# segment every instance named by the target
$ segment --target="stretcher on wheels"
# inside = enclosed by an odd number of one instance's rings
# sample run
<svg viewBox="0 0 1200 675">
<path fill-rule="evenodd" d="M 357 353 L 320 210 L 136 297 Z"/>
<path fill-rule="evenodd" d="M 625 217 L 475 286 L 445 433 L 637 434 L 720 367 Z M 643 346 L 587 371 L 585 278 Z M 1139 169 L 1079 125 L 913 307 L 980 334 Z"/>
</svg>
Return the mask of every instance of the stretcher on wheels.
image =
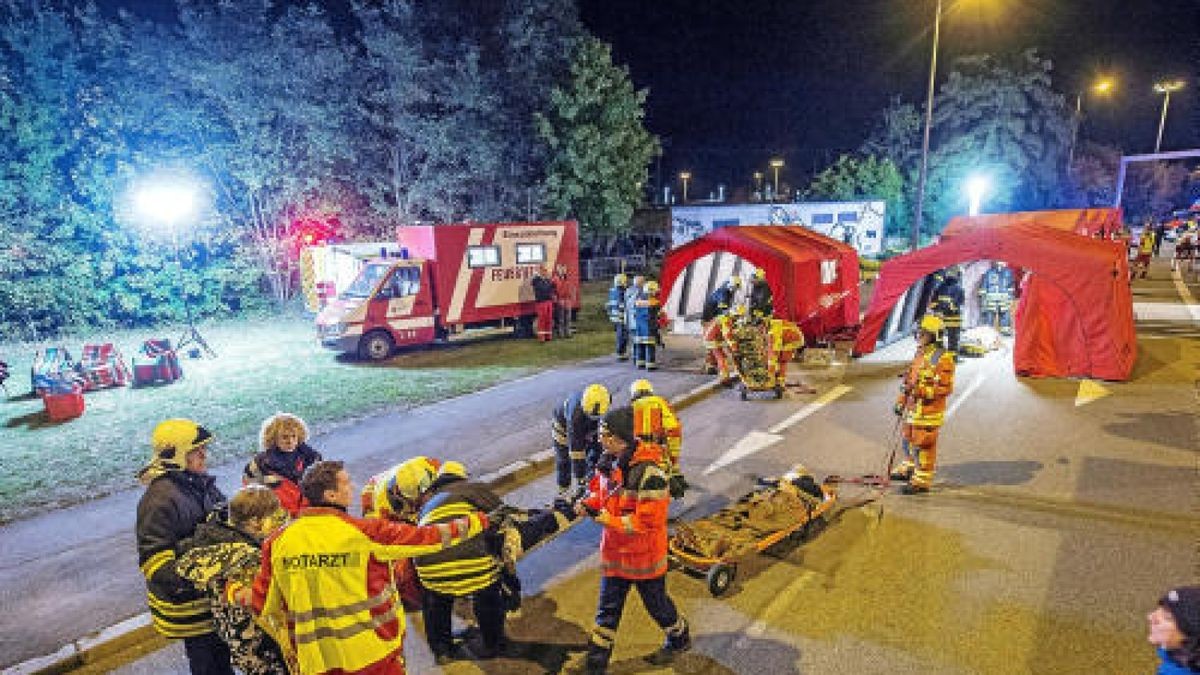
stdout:
<svg viewBox="0 0 1200 675">
<path fill-rule="evenodd" d="M 732 358 L 737 372 L 739 393 L 742 401 L 747 400 L 752 392 L 772 392 L 778 400 L 783 397 L 784 389 L 783 385 L 777 381 L 775 370 L 769 359 L 768 336 L 764 325 L 753 322 L 739 321 L 732 332 Z"/>
<path fill-rule="evenodd" d="M 817 488 L 814 482 L 810 484 L 810 492 L 797 490 L 786 477 L 773 484 L 767 481 L 734 504 L 712 515 L 690 523 L 680 523 L 668 541 L 669 561 L 674 568 L 705 577 L 710 593 L 717 598 L 729 590 L 736 578 L 739 561 L 753 554 L 772 551 L 776 546 L 801 543 L 808 540 L 825 525 L 829 513 L 837 501 L 837 485 L 828 480 Z"/>
</svg>

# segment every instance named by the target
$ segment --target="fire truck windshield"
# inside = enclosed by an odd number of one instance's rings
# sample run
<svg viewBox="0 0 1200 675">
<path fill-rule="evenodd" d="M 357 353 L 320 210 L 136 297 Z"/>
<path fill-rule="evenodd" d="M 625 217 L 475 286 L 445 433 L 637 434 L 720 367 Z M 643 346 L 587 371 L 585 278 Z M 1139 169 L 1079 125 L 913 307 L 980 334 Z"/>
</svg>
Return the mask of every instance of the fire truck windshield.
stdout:
<svg viewBox="0 0 1200 675">
<path fill-rule="evenodd" d="M 341 294 L 341 298 L 366 298 L 370 296 L 390 268 L 389 264 L 374 263 L 366 265 L 351 285 Z"/>
</svg>

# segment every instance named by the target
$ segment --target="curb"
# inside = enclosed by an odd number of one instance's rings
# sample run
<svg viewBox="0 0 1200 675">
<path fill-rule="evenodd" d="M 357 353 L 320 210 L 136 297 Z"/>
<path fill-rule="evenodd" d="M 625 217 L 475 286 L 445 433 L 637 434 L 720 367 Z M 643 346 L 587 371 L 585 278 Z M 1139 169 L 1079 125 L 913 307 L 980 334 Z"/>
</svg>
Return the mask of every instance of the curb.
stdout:
<svg viewBox="0 0 1200 675">
<path fill-rule="evenodd" d="M 96 663 L 137 645 L 159 638 L 152 626 L 149 613 L 142 613 L 111 626 L 90 633 L 50 654 L 30 659 L 4 669 L 0 675 L 55 675 L 69 672 Z M 552 448 L 535 453 L 525 460 L 518 460 L 490 473 L 481 476 L 476 480 L 501 493 L 512 491 L 536 479 L 553 468 L 556 455 Z M 716 381 L 704 384 L 671 399 L 670 403 L 677 411 L 692 405 L 718 390 L 719 385 Z"/>
</svg>

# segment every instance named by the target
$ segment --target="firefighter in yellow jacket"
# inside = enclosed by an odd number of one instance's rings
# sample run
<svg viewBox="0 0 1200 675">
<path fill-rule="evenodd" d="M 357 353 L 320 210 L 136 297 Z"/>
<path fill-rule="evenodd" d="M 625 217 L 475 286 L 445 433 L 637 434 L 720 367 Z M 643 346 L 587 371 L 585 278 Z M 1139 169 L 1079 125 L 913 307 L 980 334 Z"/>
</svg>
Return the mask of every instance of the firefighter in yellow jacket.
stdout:
<svg viewBox="0 0 1200 675">
<path fill-rule="evenodd" d="M 633 412 L 634 435 L 641 441 L 655 444 L 665 449 L 670 491 L 672 498 L 681 498 L 689 487 L 681 472 L 679 462 L 682 439 L 682 430 L 677 416 L 667 401 L 655 393 L 652 385 L 647 379 L 639 379 L 630 386 L 631 408 Z"/>
<path fill-rule="evenodd" d="M 903 491 L 907 494 L 927 492 L 932 484 L 936 468 L 937 438 L 944 419 L 947 398 L 953 390 L 955 367 L 954 355 L 942 347 L 938 337 L 943 328 L 941 318 L 931 315 L 922 318 L 916 333 L 918 346 L 904 379 L 901 392 L 893 409 L 902 419 L 904 460 L 891 472 L 892 479 L 909 481 Z"/>
<path fill-rule="evenodd" d="M 768 369 L 774 375 L 776 387 L 781 390 L 787 386 L 787 364 L 795 357 L 797 352 L 803 350 L 805 346 L 805 337 L 798 325 L 785 319 L 771 318 L 767 326 L 768 349 Z"/>
<path fill-rule="evenodd" d="M 263 544 L 262 565 L 248 596 L 256 614 L 280 611 L 285 615 L 301 673 L 403 675 L 404 614 L 391 579 L 390 561 L 437 552 L 477 535 L 488 526 L 487 515 L 478 512 L 443 523 L 419 527 L 378 518 L 361 520 L 345 512 L 353 500 L 353 485 L 341 462 L 323 462 L 313 465 L 302 478 L 302 491 L 311 507 L 303 509 L 297 518 Z"/>
</svg>

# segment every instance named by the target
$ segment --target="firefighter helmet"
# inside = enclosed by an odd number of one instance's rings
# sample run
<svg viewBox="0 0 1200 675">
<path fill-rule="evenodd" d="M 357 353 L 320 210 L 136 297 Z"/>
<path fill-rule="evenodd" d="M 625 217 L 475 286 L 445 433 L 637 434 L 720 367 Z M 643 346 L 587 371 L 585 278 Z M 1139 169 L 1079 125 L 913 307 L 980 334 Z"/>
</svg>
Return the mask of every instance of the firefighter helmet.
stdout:
<svg viewBox="0 0 1200 675">
<path fill-rule="evenodd" d="M 455 461 L 445 461 L 438 471 L 438 478 L 445 476 L 453 476 L 465 480 L 469 477 L 466 467 L 462 463 Z"/>
<path fill-rule="evenodd" d="M 652 280 L 645 282 L 644 288 L 645 292 L 649 295 L 654 295 L 659 293 L 660 288 L 658 282 Z"/>
<path fill-rule="evenodd" d="M 756 281 L 765 281 L 766 278 L 764 269 L 760 267 L 754 270 L 753 276 Z"/>
<path fill-rule="evenodd" d="M 734 275 L 730 277 L 729 282 L 732 287 L 736 289 L 741 287 L 742 283 L 742 277 Z"/>
<path fill-rule="evenodd" d="M 166 420 L 158 424 L 152 432 L 151 441 L 153 455 L 163 466 L 180 469 L 184 468 L 186 455 L 193 450 L 204 445 L 212 440 L 212 433 L 192 420 L 176 418 Z"/>
<path fill-rule="evenodd" d="M 746 305 L 742 304 L 737 304 L 730 307 L 729 314 L 734 317 L 740 317 L 745 316 L 747 310 Z"/>
<path fill-rule="evenodd" d="M 919 330 L 929 333 L 936 336 L 943 330 L 943 321 L 938 315 L 928 314 L 921 319 L 919 326 Z"/>
<path fill-rule="evenodd" d="M 415 505 L 421 494 L 427 490 L 436 478 L 438 467 L 433 461 L 426 457 L 418 456 L 404 462 L 393 468 L 385 483 L 388 500 L 394 511 L 398 513 L 404 511 L 406 506 Z"/>
<path fill-rule="evenodd" d="M 607 412 L 610 406 L 611 398 L 608 389 L 600 384 L 590 384 L 584 390 L 581 399 L 581 405 L 586 414 L 593 419 L 598 419 L 603 417 Z"/>
<path fill-rule="evenodd" d="M 613 281 L 614 286 L 626 286 L 628 282 L 628 278 L 626 274 L 622 273 L 619 273 L 614 276 Z"/>
<path fill-rule="evenodd" d="M 653 387 L 649 380 L 645 379 L 638 379 L 631 384 L 630 389 L 630 394 L 631 398 L 636 398 L 643 395 L 648 395 L 654 393 Z"/>
</svg>

